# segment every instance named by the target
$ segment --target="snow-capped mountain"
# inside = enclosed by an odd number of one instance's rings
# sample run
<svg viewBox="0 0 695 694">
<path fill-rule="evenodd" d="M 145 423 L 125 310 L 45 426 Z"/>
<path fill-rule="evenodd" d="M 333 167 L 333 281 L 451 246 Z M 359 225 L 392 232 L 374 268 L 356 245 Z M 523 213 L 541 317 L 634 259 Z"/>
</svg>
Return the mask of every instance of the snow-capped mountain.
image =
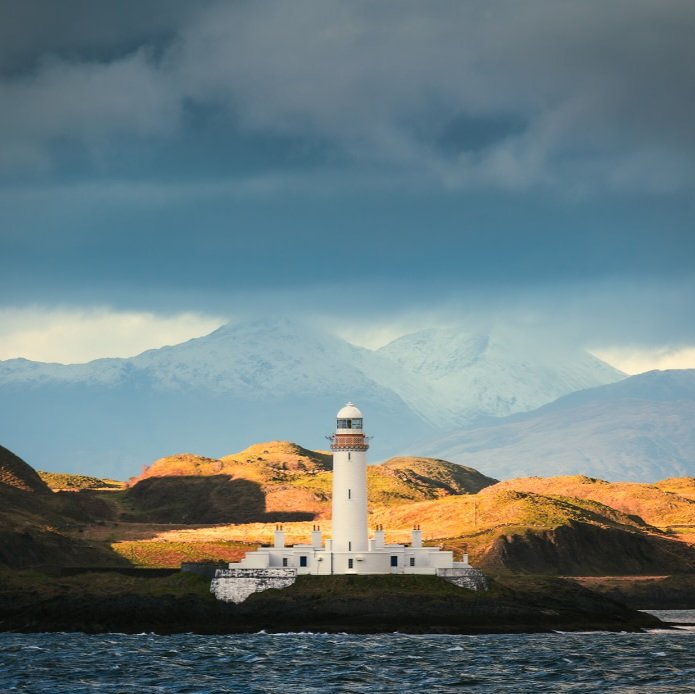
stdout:
<svg viewBox="0 0 695 694">
<path fill-rule="evenodd" d="M 583 474 L 609 480 L 654 482 L 665 477 L 695 476 L 695 370 L 650 371 L 618 382 L 573 393 L 533 411 L 487 422 L 483 425 L 461 429 L 423 445 L 410 453 L 440 457 L 469 466 L 474 466 L 499 479 L 530 476 L 546 476 Z"/>
<path fill-rule="evenodd" d="M 289 439 L 317 449 L 325 445 L 321 434 L 330 432 L 334 412 L 349 398 L 360 403 L 368 414 L 369 433 L 375 434 L 371 456 L 374 461 L 472 418 L 526 409 L 578 388 L 614 380 L 621 374 L 584 353 L 544 354 L 540 343 L 534 352 L 519 356 L 510 337 L 507 345 L 501 337 L 472 337 L 453 331 L 426 331 L 409 335 L 373 352 L 315 328 L 285 320 L 251 322 L 224 326 L 206 336 L 125 359 L 102 359 L 78 365 L 46 364 L 17 359 L 0 362 L 0 440 L 44 469 L 87 470 L 99 475 L 128 476 L 153 459 L 169 453 L 188 451 L 221 456 L 265 439 Z"/>
<path fill-rule="evenodd" d="M 455 329 L 431 329 L 404 336 L 381 348 L 378 352 L 400 366 L 411 381 L 427 384 L 430 396 L 436 400 L 442 425 L 470 422 L 483 415 L 498 417 L 534 409 L 568 393 L 620 380 L 626 375 L 580 349 L 558 349 L 538 339 L 496 331 L 485 334 L 469 334 Z M 410 400 L 408 392 L 400 392 L 396 385 L 394 389 L 415 409 L 419 410 L 418 404 Z"/>
</svg>

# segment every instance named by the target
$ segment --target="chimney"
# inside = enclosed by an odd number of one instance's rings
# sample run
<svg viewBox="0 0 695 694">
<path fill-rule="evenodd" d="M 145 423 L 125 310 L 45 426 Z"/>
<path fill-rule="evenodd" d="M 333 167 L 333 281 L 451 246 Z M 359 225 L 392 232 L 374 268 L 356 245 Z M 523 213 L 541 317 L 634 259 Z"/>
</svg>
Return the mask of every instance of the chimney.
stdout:
<svg viewBox="0 0 695 694">
<path fill-rule="evenodd" d="M 281 549 L 285 547 L 285 541 L 284 532 L 281 525 L 276 525 L 274 536 L 274 549 Z"/>
<path fill-rule="evenodd" d="M 322 533 L 319 525 L 314 525 L 312 530 L 311 539 L 311 544 L 314 549 L 321 549 L 322 545 Z"/>
<path fill-rule="evenodd" d="M 383 526 L 379 524 L 376 527 L 373 539 L 372 545 L 374 550 L 383 550 L 385 546 L 385 540 L 384 535 Z"/>
<path fill-rule="evenodd" d="M 411 535 L 411 547 L 417 549 L 422 548 L 422 536 L 420 526 L 416 525 L 413 529 Z"/>
</svg>

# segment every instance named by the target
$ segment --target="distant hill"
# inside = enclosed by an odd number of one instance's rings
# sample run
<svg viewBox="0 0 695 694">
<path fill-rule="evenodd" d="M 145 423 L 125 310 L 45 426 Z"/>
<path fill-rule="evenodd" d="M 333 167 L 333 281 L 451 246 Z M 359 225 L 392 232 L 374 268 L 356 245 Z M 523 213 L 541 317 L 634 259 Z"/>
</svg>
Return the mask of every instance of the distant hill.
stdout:
<svg viewBox="0 0 695 694">
<path fill-rule="evenodd" d="M 155 522 L 177 522 L 203 523 L 226 522 L 270 522 L 329 518 L 332 478 L 332 456 L 326 452 L 309 450 L 290 442 L 274 441 L 254 445 L 238 453 L 215 459 L 186 454 L 159 459 L 130 482 L 125 498 L 128 519 Z M 392 504 L 456 494 L 474 493 L 496 481 L 473 469 L 434 459 L 401 457 L 368 468 L 369 503 Z"/>
<path fill-rule="evenodd" d="M 65 473 L 50 472 L 39 470 L 37 472 L 42 481 L 52 490 L 56 491 L 67 490 L 96 489 L 119 489 L 123 487 L 125 483 L 114 480 L 103 479 L 85 475 Z"/>
<path fill-rule="evenodd" d="M 573 393 L 533 411 L 487 422 L 481 425 L 456 431 L 419 447 L 424 454 L 436 456 L 482 469 L 501 479 L 524 476 L 583 475 L 613 480 L 653 481 L 664 478 L 691 475 L 695 468 L 695 370 L 652 371 L 619 382 Z"/>
<path fill-rule="evenodd" d="M 289 438 L 320 447 L 323 435 L 332 431 L 334 414 L 349 398 L 364 407 L 368 432 L 373 435 L 371 460 L 385 459 L 413 442 L 426 439 L 482 416 L 497 416 L 527 410 L 574 390 L 621 379 L 624 375 L 579 349 L 550 350 L 541 336 L 494 333 L 476 336 L 461 330 L 426 330 L 406 336 L 376 351 L 358 347 L 314 327 L 281 320 L 227 324 L 209 335 L 123 359 L 100 359 L 84 364 L 62 365 L 15 359 L 0 362 L 0 439 L 26 456 L 42 469 L 78 472 L 96 477 L 127 478 L 163 451 L 201 451 L 214 458 L 254 440 Z"/>
<path fill-rule="evenodd" d="M 393 457 L 381 465 L 368 467 L 368 483 L 371 490 L 379 478 L 386 480 L 398 480 L 404 488 L 404 492 L 401 496 L 402 500 L 414 501 L 451 495 L 474 494 L 498 481 L 472 468 L 456 464 L 440 459 L 409 456 Z M 393 497 L 379 497 L 374 491 L 374 503 L 388 503 Z"/>
</svg>

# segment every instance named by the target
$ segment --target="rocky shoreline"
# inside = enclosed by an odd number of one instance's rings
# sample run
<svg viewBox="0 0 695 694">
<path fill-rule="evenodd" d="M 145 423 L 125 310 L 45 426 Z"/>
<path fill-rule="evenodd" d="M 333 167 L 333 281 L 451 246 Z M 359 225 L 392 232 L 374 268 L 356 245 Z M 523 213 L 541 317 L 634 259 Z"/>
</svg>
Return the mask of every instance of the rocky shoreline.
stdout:
<svg viewBox="0 0 695 694">
<path fill-rule="evenodd" d="M 292 587 L 255 594 L 239 606 L 218 601 L 209 594 L 209 582 L 199 576 L 179 574 L 167 577 L 140 578 L 92 573 L 58 579 L 35 573 L 9 571 L 0 577 L 0 631 L 47 632 L 197 633 L 208 634 L 267 632 L 437 633 L 507 633 L 598 630 L 632 631 L 665 626 L 657 619 L 569 581 L 544 577 L 499 576 L 491 580 L 491 591 L 479 592 L 462 589 L 433 576 L 348 576 L 300 577 Z"/>
</svg>

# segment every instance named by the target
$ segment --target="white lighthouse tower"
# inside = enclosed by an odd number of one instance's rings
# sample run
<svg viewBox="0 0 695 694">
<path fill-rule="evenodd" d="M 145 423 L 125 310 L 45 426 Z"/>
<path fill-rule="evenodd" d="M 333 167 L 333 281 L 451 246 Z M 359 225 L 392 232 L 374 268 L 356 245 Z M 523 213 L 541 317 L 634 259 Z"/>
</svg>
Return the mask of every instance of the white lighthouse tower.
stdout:
<svg viewBox="0 0 695 694">
<path fill-rule="evenodd" d="M 366 552 L 368 548 L 368 524 L 366 455 L 369 445 L 363 430 L 363 414 L 353 403 L 349 402 L 337 414 L 336 432 L 330 437 L 333 454 L 332 513 L 332 548 L 334 553 L 344 554 Z"/>
</svg>

